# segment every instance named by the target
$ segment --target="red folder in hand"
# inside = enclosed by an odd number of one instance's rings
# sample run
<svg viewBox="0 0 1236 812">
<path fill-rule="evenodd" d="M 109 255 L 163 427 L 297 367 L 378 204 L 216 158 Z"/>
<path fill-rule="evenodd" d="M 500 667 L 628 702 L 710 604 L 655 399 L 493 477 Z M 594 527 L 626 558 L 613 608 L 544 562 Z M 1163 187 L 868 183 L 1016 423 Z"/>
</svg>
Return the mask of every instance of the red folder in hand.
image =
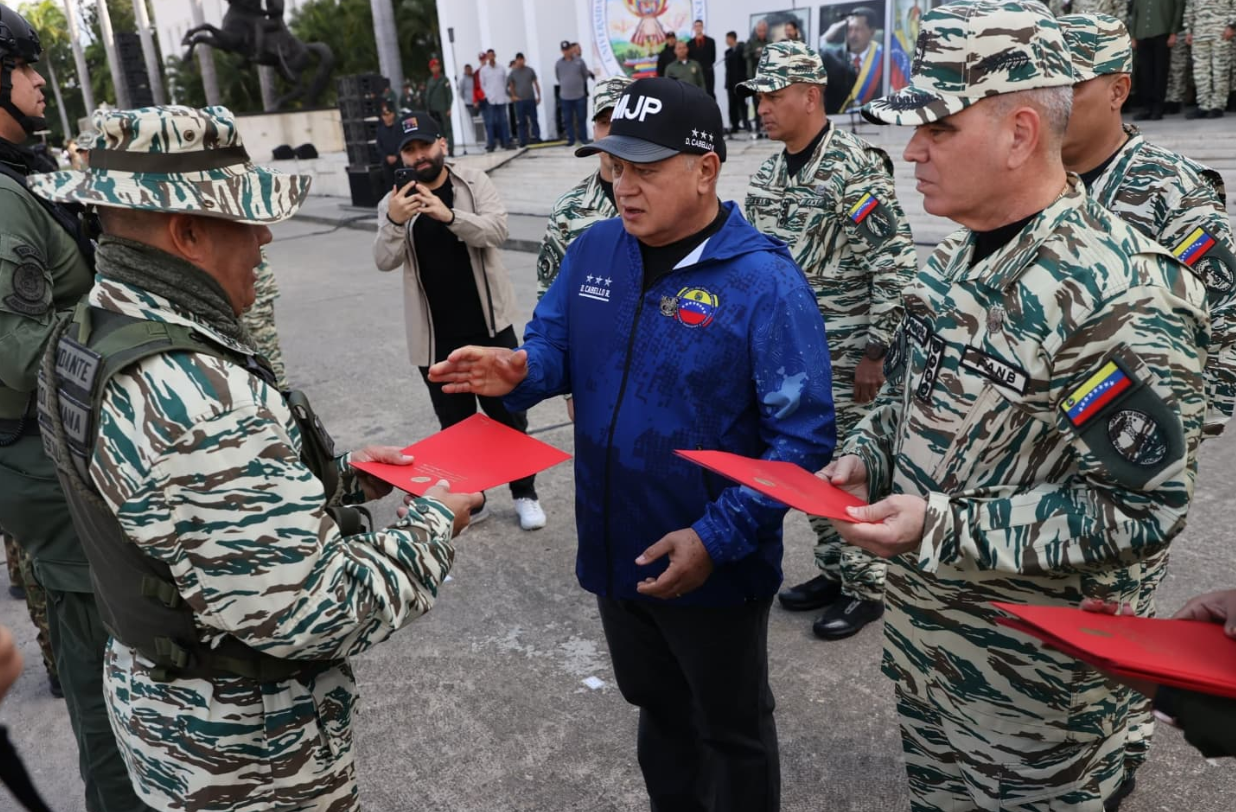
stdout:
<svg viewBox="0 0 1236 812">
<path fill-rule="evenodd" d="M 1222 624 L 1185 620 L 1157 619 L 1100 614 L 1067 607 L 1030 606 L 994 603 L 996 607 L 1017 618 L 998 618 L 997 622 L 1039 639 L 1054 648 L 1109 673 L 1214 695 L 1236 698 L 1236 640 L 1226 637 Z"/>
<path fill-rule="evenodd" d="M 351 462 L 352 467 L 370 474 L 412 494 L 421 495 L 441 480 L 449 481 L 453 493 L 474 493 L 506 484 L 542 471 L 569 459 L 568 454 L 479 413 L 451 427 L 403 449 L 404 454 L 414 457 L 414 462 L 407 466 L 370 462 Z"/>
<path fill-rule="evenodd" d="M 735 481 L 786 505 L 811 515 L 853 522 L 844 510 L 848 506 L 860 506 L 867 503 L 790 462 L 756 459 L 721 451 L 696 451 L 676 450 L 678 455 L 727 478 Z"/>
</svg>

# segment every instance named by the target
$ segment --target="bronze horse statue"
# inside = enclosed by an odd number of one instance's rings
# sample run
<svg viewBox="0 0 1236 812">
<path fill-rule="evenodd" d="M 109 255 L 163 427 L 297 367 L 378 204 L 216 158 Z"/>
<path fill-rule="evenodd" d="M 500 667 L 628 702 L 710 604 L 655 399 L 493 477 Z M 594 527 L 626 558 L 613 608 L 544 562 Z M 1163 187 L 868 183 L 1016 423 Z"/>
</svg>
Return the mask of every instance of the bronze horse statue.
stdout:
<svg viewBox="0 0 1236 812">
<path fill-rule="evenodd" d="M 247 63 L 274 67 L 294 89 L 276 101 L 275 109 L 283 109 L 290 101 L 303 100 L 310 105 L 315 105 L 326 86 L 335 63 L 334 54 L 324 42 L 305 43 L 292 34 L 283 18 L 285 0 L 227 0 L 228 6 L 221 28 L 206 24 L 190 29 L 181 42 L 189 48 L 183 57 L 186 62 L 191 60 L 196 46 L 203 45 L 241 55 Z M 311 67 L 316 55 L 317 68 L 307 88 L 303 76 Z"/>
</svg>

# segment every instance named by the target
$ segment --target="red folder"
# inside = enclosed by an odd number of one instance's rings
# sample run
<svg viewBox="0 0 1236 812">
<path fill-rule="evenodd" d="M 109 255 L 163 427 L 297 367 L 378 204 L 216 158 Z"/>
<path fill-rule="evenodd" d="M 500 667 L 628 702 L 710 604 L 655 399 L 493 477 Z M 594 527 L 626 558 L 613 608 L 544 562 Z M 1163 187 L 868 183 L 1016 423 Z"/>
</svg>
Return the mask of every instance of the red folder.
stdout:
<svg viewBox="0 0 1236 812">
<path fill-rule="evenodd" d="M 1052 647 L 1109 673 L 1214 695 L 1236 698 L 1236 640 L 1227 637 L 1223 630 L 1223 624 L 1183 620 L 1156 619 L 1100 614 L 1067 607 L 1048 607 L 993 603 L 996 607 L 1016 618 L 998 618 L 997 622 L 1039 639 Z"/>
<path fill-rule="evenodd" d="M 403 453 L 415 458 L 411 465 L 405 466 L 371 462 L 352 462 L 352 467 L 366 472 L 412 494 L 421 495 L 440 480 L 446 479 L 455 493 L 472 493 L 487 490 L 542 471 L 569 459 L 568 454 L 479 413 L 451 427 L 403 449 Z"/>
<path fill-rule="evenodd" d="M 678 455 L 695 463 L 807 514 L 846 521 L 854 522 L 845 511 L 845 507 L 865 505 L 863 501 L 794 464 L 787 462 L 756 459 L 721 451 L 696 451 L 676 450 Z"/>
</svg>

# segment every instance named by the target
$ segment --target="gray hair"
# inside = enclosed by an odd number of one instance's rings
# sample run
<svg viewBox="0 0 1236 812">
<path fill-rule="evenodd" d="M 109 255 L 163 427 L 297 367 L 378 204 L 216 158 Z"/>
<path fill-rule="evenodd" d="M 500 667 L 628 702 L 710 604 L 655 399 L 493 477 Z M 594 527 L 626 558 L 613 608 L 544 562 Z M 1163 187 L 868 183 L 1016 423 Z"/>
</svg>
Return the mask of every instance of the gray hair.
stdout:
<svg viewBox="0 0 1236 812">
<path fill-rule="evenodd" d="M 1046 131 L 1049 143 L 1061 143 L 1067 130 L 1073 104 L 1073 89 L 1070 85 L 1061 87 L 1039 88 L 1014 92 L 991 97 L 990 113 L 994 116 L 1005 116 L 1018 107 L 1028 106 L 1036 110 L 1041 116 L 1046 125 Z"/>
</svg>

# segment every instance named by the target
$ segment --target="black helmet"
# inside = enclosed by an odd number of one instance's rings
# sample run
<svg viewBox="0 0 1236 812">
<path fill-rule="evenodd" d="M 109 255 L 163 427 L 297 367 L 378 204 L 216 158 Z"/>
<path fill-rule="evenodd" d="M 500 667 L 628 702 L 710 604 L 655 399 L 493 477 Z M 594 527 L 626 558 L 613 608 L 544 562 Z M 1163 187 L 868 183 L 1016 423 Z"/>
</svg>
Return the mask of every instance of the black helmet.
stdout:
<svg viewBox="0 0 1236 812">
<path fill-rule="evenodd" d="M 42 55 L 42 47 L 36 30 L 17 12 L 4 5 L 0 5 L 0 108 L 11 114 L 27 134 L 31 134 L 46 127 L 46 121 L 43 117 L 33 116 L 17 108 L 11 100 L 12 76 L 18 58 L 26 64 L 36 63 Z"/>
<path fill-rule="evenodd" d="M 43 51 L 37 32 L 20 14 L 4 5 L 0 5 L 0 60 L 8 60 L 15 57 L 20 58 L 27 63 L 34 63 L 39 61 Z"/>
</svg>

